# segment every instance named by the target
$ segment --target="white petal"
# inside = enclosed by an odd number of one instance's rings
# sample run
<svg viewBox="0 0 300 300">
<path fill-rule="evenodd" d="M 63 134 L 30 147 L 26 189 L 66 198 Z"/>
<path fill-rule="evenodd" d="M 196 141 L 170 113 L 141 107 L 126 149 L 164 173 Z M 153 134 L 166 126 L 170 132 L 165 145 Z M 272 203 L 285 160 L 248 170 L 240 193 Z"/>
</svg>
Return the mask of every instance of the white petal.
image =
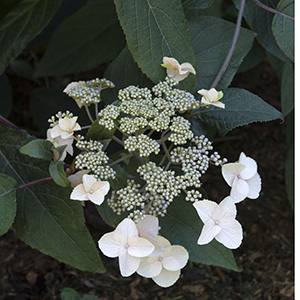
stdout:
<svg viewBox="0 0 300 300">
<path fill-rule="evenodd" d="M 163 252 L 163 250 L 161 246 L 156 240 L 157 239 L 154 239 L 148 235 L 143 233 L 139 234 L 140 237 L 145 239 L 149 241 L 154 247 L 154 249 L 150 255 L 149 256 L 149 257 L 153 257 L 158 256 Z"/>
<path fill-rule="evenodd" d="M 62 130 L 59 125 L 55 125 L 51 130 L 50 134 L 52 138 L 55 138 L 61 135 L 62 131 Z"/>
<path fill-rule="evenodd" d="M 249 191 L 249 187 L 248 183 L 244 180 L 243 179 L 239 179 L 236 177 L 233 183 L 230 195 L 235 201 L 235 203 L 238 203 L 245 199 L 248 195 Z"/>
<path fill-rule="evenodd" d="M 70 129 L 70 123 L 68 119 L 64 119 L 63 118 L 59 119 L 59 127 L 63 130 L 61 131 L 66 131 Z"/>
<path fill-rule="evenodd" d="M 104 195 L 102 191 L 98 190 L 94 191 L 96 192 L 91 193 L 87 193 L 87 196 L 89 200 L 97 205 L 101 205 L 103 203 L 104 199 Z"/>
<path fill-rule="evenodd" d="M 211 102 L 210 105 L 224 109 L 225 109 L 225 104 L 219 101 L 215 101 L 217 102 Z"/>
<path fill-rule="evenodd" d="M 92 190 L 94 191 L 99 190 L 105 195 L 107 194 L 110 188 L 110 185 L 108 181 L 96 181 L 92 186 Z"/>
<path fill-rule="evenodd" d="M 84 176 L 83 174 L 82 181 L 85 189 L 88 193 L 92 188 L 93 184 L 97 181 L 95 177 L 91 175 L 85 174 Z"/>
<path fill-rule="evenodd" d="M 184 247 L 177 245 L 172 245 L 174 246 L 167 247 L 163 253 L 159 256 L 162 258 L 162 264 L 164 268 L 170 271 L 176 271 L 182 269 L 186 264 L 188 260 L 189 256 L 188 252 L 187 251 Z"/>
<path fill-rule="evenodd" d="M 72 129 L 73 129 L 75 125 L 78 118 L 77 116 L 75 117 L 73 117 L 67 120 L 69 124 L 69 128 Z"/>
<path fill-rule="evenodd" d="M 127 277 L 131 275 L 138 269 L 140 262 L 140 258 L 134 257 L 128 254 L 128 253 L 127 249 L 123 248 L 125 249 L 121 249 L 119 257 L 119 266 L 121 274 L 123 277 Z"/>
<path fill-rule="evenodd" d="M 89 200 L 87 196 L 87 194 L 84 188 L 83 184 L 80 184 L 74 188 L 70 196 L 70 199 L 75 200 L 80 200 L 82 201 Z"/>
<path fill-rule="evenodd" d="M 202 89 L 200 90 L 199 90 L 196 92 L 200 94 L 205 98 L 206 97 L 208 90 Z"/>
<path fill-rule="evenodd" d="M 75 131 L 81 130 L 81 127 L 77 122 L 73 128 L 72 126 L 72 130 Z"/>
<path fill-rule="evenodd" d="M 171 244 L 167 239 L 163 237 L 158 235 L 156 238 L 156 240 L 163 249 L 167 248 L 167 247 L 171 246 Z"/>
<path fill-rule="evenodd" d="M 154 248 L 153 244 L 152 244 L 147 240 L 143 238 L 139 237 L 132 237 L 128 239 L 129 249 L 128 247 L 128 252 L 131 256 L 138 257 L 146 257 L 150 255 L 153 252 Z"/>
<path fill-rule="evenodd" d="M 139 232 L 139 234 L 143 233 L 148 235 L 154 239 L 155 239 L 158 234 L 158 227 L 159 223 L 158 222 L 158 218 L 150 215 L 146 215 L 146 217 L 142 220 L 139 221 L 136 225 Z"/>
<path fill-rule="evenodd" d="M 118 257 L 121 250 L 122 249 L 124 249 L 124 245 L 126 244 L 127 240 L 125 236 L 118 232 L 114 231 L 109 233 L 104 234 L 98 242 L 98 245 L 103 254 L 111 258 Z"/>
<path fill-rule="evenodd" d="M 161 273 L 157 276 L 152 278 L 154 282 L 158 285 L 162 287 L 169 287 L 171 286 L 179 279 L 181 271 L 180 270 L 176 271 L 169 271 L 165 269 L 162 269 Z"/>
<path fill-rule="evenodd" d="M 203 223 L 205 223 L 212 218 L 214 210 L 218 205 L 218 204 L 212 201 L 208 200 L 202 200 L 200 201 L 194 202 L 193 205 L 197 211 L 197 212 Z"/>
<path fill-rule="evenodd" d="M 162 265 L 161 261 L 158 260 L 158 257 L 151 257 L 144 260 L 141 260 L 137 273 L 142 276 L 147 278 L 151 278 L 159 275 L 162 269 Z"/>
<path fill-rule="evenodd" d="M 244 165 L 237 163 L 230 163 L 222 165 L 222 173 L 223 177 L 229 186 L 231 187 L 235 178 L 246 168 Z"/>
<path fill-rule="evenodd" d="M 230 218 L 235 218 L 237 213 L 237 211 L 234 198 L 233 198 L 229 196 L 225 198 L 219 203 L 220 212 L 221 210 L 219 217 L 218 215 L 218 219 L 221 219 L 225 217 Z"/>
<path fill-rule="evenodd" d="M 258 173 L 256 173 L 251 179 L 247 180 L 247 182 L 249 186 L 249 192 L 247 197 L 251 199 L 255 199 L 259 197 L 259 194 L 261 190 L 261 179 Z"/>
<path fill-rule="evenodd" d="M 117 231 L 123 234 L 128 238 L 136 236 L 137 238 L 138 234 L 138 231 L 136 227 L 136 225 L 131 219 L 127 218 L 126 218 L 121 222 L 120 222 L 116 228 L 116 232 Z"/>
<path fill-rule="evenodd" d="M 242 228 L 240 224 L 237 220 L 230 218 L 225 218 L 220 221 L 219 225 L 222 229 L 219 234 L 216 235 L 215 239 L 221 243 L 226 247 L 230 249 L 235 249 L 239 247 L 241 243 L 243 237 Z"/>
<path fill-rule="evenodd" d="M 246 157 L 244 153 L 242 152 L 240 155 L 239 159 L 239 163 L 243 164 L 246 168 L 241 172 L 240 173 L 241 178 L 246 180 L 252 178 L 257 172 L 257 164 L 255 160 L 249 157 Z"/>
<path fill-rule="evenodd" d="M 70 182 L 72 187 L 74 187 L 82 183 L 82 179 L 83 175 L 88 173 L 91 171 L 87 170 L 81 170 L 77 172 L 76 173 L 69 176 L 68 177 L 69 182 Z"/>
<path fill-rule="evenodd" d="M 212 219 L 205 223 L 203 227 L 199 238 L 197 242 L 200 245 L 202 245 L 210 243 L 221 230 L 220 226 L 216 225 L 215 226 L 215 221 Z"/>
<path fill-rule="evenodd" d="M 182 63 L 181 66 L 181 71 L 186 71 L 194 74 L 195 76 L 196 74 L 196 72 L 193 66 L 189 63 Z"/>
<path fill-rule="evenodd" d="M 62 139 L 68 139 L 72 137 L 73 136 L 73 132 L 62 131 L 61 134 Z"/>
<path fill-rule="evenodd" d="M 213 102 L 218 98 L 218 91 L 217 93 L 216 89 L 212 88 L 213 89 L 210 89 L 207 93 L 206 97 L 208 101 Z"/>
</svg>

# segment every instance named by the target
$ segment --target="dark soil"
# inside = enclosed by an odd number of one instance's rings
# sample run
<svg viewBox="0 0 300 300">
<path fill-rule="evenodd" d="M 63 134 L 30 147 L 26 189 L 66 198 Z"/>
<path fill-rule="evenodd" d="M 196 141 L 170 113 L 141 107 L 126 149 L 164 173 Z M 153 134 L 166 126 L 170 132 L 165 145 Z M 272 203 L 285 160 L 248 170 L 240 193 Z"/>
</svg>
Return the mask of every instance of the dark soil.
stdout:
<svg viewBox="0 0 300 300">
<path fill-rule="evenodd" d="M 232 161 L 236 161 L 241 151 L 257 161 L 263 185 L 260 197 L 255 200 L 248 199 L 238 204 L 238 219 L 244 229 L 244 238 L 241 247 L 233 252 L 241 272 L 236 272 L 212 266 L 190 263 L 182 270 L 182 276 L 174 286 L 166 289 L 158 287 L 152 280 L 143 278 L 136 274 L 126 279 L 120 276 L 116 258 L 112 259 L 102 256 L 104 265 L 108 272 L 104 274 L 95 274 L 77 270 L 33 249 L 22 242 L 10 231 L 0 238 L 0 300 L 12 299 L 16 300 L 35 299 L 41 300 L 60 299 L 60 294 L 65 287 L 73 287 L 81 296 L 85 294 L 98 295 L 98 300 L 145 299 L 184 299 L 191 300 L 198 299 L 235 300 L 260 299 L 273 300 L 294 298 L 294 216 L 286 194 L 284 172 L 286 152 L 285 124 L 278 121 L 252 124 L 232 130 L 226 137 L 216 137 L 214 141 L 214 149 Z M 257 70 L 260 76 L 256 82 L 249 84 L 249 76 L 238 74 L 232 85 L 244 88 L 257 94 L 270 104 L 280 110 L 280 86 L 277 76 L 267 64 L 263 62 Z M 219 168 L 211 167 L 206 176 L 204 186 L 210 198 L 219 201 L 230 192 L 223 180 Z M 106 229 L 101 224 L 92 206 L 88 205 L 86 213 L 88 226 L 96 242 Z M 19 106 L 20 111 L 9 119 L 18 125 L 31 127 L 31 119 L 25 104 L 25 109 Z M 20 78 L 12 78 L 21 84 Z M 24 95 L 19 95 L 26 99 Z"/>
</svg>

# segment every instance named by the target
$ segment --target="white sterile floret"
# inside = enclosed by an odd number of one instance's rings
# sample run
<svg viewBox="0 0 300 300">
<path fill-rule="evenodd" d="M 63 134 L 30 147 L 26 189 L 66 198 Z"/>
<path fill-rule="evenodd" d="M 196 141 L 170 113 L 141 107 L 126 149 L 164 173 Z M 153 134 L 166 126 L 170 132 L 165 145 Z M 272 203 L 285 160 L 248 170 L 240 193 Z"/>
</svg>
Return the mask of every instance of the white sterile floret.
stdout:
<svg viewBox="0 0 300 300">
<path fill-rule="evenodd" d="M 57 138 L 55 137 L 61 136 L 62 139 L 67 139 L 73 136 L 75 130 L 76 131 L 81 130 L 80 124 L 76 123 L 78 117 L 73 117 L 68 119 L 62 118 L 60 118 L 58 124 L 53 127 L 50 134 L 52 138 Z"/>
<path fill-rule="evenodd" d="M 146 257 L 150 255 L 154 250 L 154 246 L 147 240 L 138 236 L 138 230 L 135 223 L 130 219 L 126 218 L 120 223 L 114 231 L 110 233 L 104 234 L 98 242 L 99 247 L 102 252 L 107 256 L 112 258 L 119 257 L 119 265 L 121 274 L 123 277 L 127 277 L 133 274 L 138 268 L 142 257 Z"/>
<path fill-rule="evenodd" d="M 51 128 L 47 130 L 47 140 L 48 140 L 57 148 L 61 146 L 66 146 L 66 147 L 62 154 L 60 158 L 55 156 L 57 153 L 59 157 L 59 155 L 58 151 L 54 152 L 54 154 L 55 158 L 61 160 L 59 161 L 64 161 L 65 158 L 68 152 L 71 155 L 73 155 L 74 151 L 72 145 L 74 138 L 72 137 L 65 139 L 64 140 L 61 136 L 55 137 L 57 138 L 52 138 L 51 133 L 53 129 L 54 128 Z"/>
<path fill-rule="evenodd" d="M 140 275 L 147 278 L 152 278 L 154 282 L 158 285 L 162 287 L 168 287 L 174 284 L 179 278 L 181 271 L 180 271 L 186 264 L 188 260 L 189 255 L 185 248 L 179 245 L 171 245 L 169 241 L 161 236 L 157 236 L 156 240 L 161 247 L 159 255 L 147 258 L 142 260 L 138 269 L 137 272 Z"/>
<path fill-rule="evenodd" d="M 212 201 L 208 200 L 204 200 L 193 203 L 193 205 L 197 211 L 198 214 L 204 224 L 199 238 L 197 243 L 200 245 L 208 244 L 215 238 L 219 242 L 229 249 L 235 249 L 239 247 L 241 243 L 243 237 L 242 228 L 240 224 L 236 219 L 236 207 L 234 203 L 234 199 L 229 196 L 222 201 L 218 204 Z"/>
<path fill-rule="evenodd" d="M 104 200 L 104 197 L 108 192 L 110 188 L 110 185 L 108 181 L 97 181 L 95 177 L 91 175 L 84 174 L 82 178 L 82 184 L 80 184 L 74 188 L 70 196 L 71 199 L 74 200 L 86 201 L 89 200 L 94 203 L 98 205 L 101 205 Z"/>
<path fill-rule="evenodd" d="M 76 173 L 69 176 L 68 175 L 68 179 L 70 183 L 72 188 L 74 188 L 80 184 L 82 183 L 82 179 L 83 175 L 87 174 L 91 171 L 89 170 L 81 170 L 77 172 Z"/>
<path fill-rule="evenodd" d="M 202 89 L 197 92 L 202 95 L 201 104 L 210 105 L 211 105 L 225 109 L 225 104 L 219 101 L 223 96 L 223 92 L 221 91 L 215 91 L 217 90 L 213 88 L 209 90 Z"/>
<path fill-rule="evenodd" d="M 259 195 L 261 188 L 261 179 L 257 171 L 257 164 L 254 159 L 248 157 L 242 152 L 239 157 L 239 161 L 235 163 L 230 163 L 222 165 L 222 174 L 224 178 L 227 183 L 231 188 L 230 196 L 235 199 L 235 203 L 239 203 L 247 197 L 251 199 L 255 199 L 259 197 Z"/>
<path fill-rule="evenodd" d="M 192 65 L 189 63 L 185 63 L 179 64 L 179 63 L 176 59 L 168 57 L 164 57 L 163 60 L 163 64 L 161 64 L 161 66 L 166 68 L 167 69 L 167 73 L 168 75 L 173 77 L 177 82 L 184 80 L 189 74 L 190 73 L 194 73 L 192 74 L 196 75 L 196 72 Z"/>
</svg>

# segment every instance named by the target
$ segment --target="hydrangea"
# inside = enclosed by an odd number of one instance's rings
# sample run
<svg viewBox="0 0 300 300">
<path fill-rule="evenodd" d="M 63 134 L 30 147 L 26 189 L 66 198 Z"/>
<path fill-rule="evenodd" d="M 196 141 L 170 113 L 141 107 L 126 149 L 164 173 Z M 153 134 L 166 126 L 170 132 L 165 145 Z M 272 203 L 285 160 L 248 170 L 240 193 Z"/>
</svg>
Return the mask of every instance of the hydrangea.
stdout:
<svg viewBox="0 0 300 300">
<path fill-rule="evenodd" d="M 68 119 L 66 118 L 60 118 L 57 125 L 54 126 L 51 130 L 50 134 L 52 138 L 56 138 L 60 136 L 61 136 L 62 139 L 67 139 L 73 136 L 75 130 L 76 131 L 81 130 L 81 128 L 79 124 L 77 122 L 78 117 L 73 117 Z"/>
<path fill-rule="evenodd" d="M 231 188 L 230 196 L 235 199 L 235 203 L 239 203 L 247 197 L 251 199 L 255 199 L 258 198 L 261 188 L 261 179 L 257 171 L 257 164 L 254 159 L 248 157 L 242 152 L 239 157 L 238 162 L 225 164 L 222 167 L 222 174 L 224 178 L 227 183 Z"/>
<path fill-rule="evenodd" d="M 223 96 L 223 92 L 221 90 L 220 92 L 216 91 L 217 90 L 213 88 L 209 90 L 202 89 L 197 92 L 202 95 L 201 104 L 207 105 L 211 105 L 225 109 L 225 104 L 219 101 Z"/>
</svg>

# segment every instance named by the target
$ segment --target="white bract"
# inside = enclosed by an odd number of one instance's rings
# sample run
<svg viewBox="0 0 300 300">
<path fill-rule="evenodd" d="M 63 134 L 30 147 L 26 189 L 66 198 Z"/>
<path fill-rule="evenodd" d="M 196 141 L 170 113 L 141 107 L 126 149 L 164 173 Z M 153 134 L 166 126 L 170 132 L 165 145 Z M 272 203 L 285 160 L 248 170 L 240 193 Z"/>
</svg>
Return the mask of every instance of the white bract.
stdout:
<svg viewBox="0 0 300 300">
<path fill-rule="evenodd" d="M 104 200 L 104 196 L 109 192 L 110 186 L 108 181 L 97 181 L 95 177 L 91 175 L 84 174 L 82 178 L 82 184 L 80 184 L 74 188 L 70 196 L 71 199 L 74 200 L 86 201 L 89 200 L 94 203 L 98 205 L 101 205 Z"/>
<path fill-rule="evenodd" d="M 240 224 L 236 219 L 236 207 L 232 198 L 229 196 L 222 201 L 218 204 L 212 201 L 208 200 L 204 200 L 196 202 L 193 205 L 197 211 L 198 214 L 204 224 L 199 238 L 197 243 L 200 245 L 208 244 L 215 238 L 219 242 L 229 249 L 235 249 L 239 247 L 241 243 L 243 237 L 242 228 Z"/>
<path fill-rule="evenodd" d="M 192 65 L 189 63 L 185 63 L 179 64 L 179 63 L 176 59 L 167 57 L 164 57 L 163 60 L 163 64 L 161 64 L 161 66 L 166 68 L 167 69 L 167 73 L 168 75 L 173 77 L 177 82 L 184 80 L 189 74 L 190 73 L 196 74 L 196 72 Z"/>
<path fill-rule="evenodd" d="M 82 183 L 82 179 L 83 175 L 87 174 L 91 171 L 89 170 L 81 170 L 77 172 L 76 173 L 71 175 L 67 177 L 70 183 L 72 188 L 74 188 L 80 184 Z"/>
<path fill-rule="evenodd" d="M 177 245 L 171 245 L 168 240 L 160 236 L 156 236 L 156 240 L 161 247 L 160 252 L 157 256 L 147 257 L 149 258 L 142 259 L 139 267 L 137 271 L 138 274 L 147 278 L 152 278 L 156 284 L 162 287 L 168 287 L 174 284 L 178 279 L 180 275 L 181 271 L 180 271 L 186 264 L 188 260 L 189 255 L 185 248 L 181 246 Z"/>
<path fill-rule="evenodd" d="M 197 92 L 202 95 L 201 104 L 207 105 L 211 105 L 225 109 L 225 104 L 219 101 L 223 96 L 223 92 L 221 91 L 215 91 L 217 90 L 213 88 L 209 90 L 202 89 Z"/>
<path fill-rule="evenodd" d="M 54 138 L 61 136 L 62 139 L 67 139 L 73 136 L 75 130 L 76 131 L 81 130 L 80 124 L 76 123 L 78 117 L 73 117 L 68 119 L 60 118 L 58 124 L 53 127 L 50 134 L 51 134 L 51 137 Z"/>
<path fill-rule="evenodd" d="M 138 236 L 138 230 L 135 223 L 130 219 L 126 218 L 121 222 L 113 232 L 105 234 L 102 236 L 98 243 L 100 250 L 107 256 L 112 258 L 119 257 L 119 265 L 121 274 L 123 277 L 127 277 L 133 274 L 138 268 L 142 257 L 146 257 L 151 254 L 155 247 L 147 240 Z"/>
<path fill-rule="evenodd" d="M 235 199 L 235 203 L 241 202 L 243 200 L 247 197 L 251 199 L 255 199 L 259 197 L 259 195 L 261 188 L 261 179 L 257 171 L 257 164 L 254 159 L 248 157 L 242 152 L 240 155 L 238 162 L 225 164 L 222 167 L 222 174 L 224 178 L 227 183 L 231 188 L 230 196 Z"/>
</svg>

